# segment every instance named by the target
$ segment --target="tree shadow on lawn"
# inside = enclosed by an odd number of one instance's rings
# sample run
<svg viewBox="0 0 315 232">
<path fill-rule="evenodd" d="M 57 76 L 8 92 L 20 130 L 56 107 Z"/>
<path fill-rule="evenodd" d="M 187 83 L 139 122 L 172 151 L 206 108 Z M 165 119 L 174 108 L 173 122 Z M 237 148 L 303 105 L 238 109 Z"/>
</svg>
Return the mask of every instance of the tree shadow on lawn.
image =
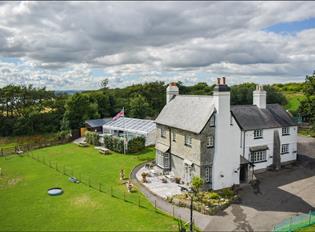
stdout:
<svg viewBox="0 0 315 232">
<path fill-rule="evenodd" d="M 258 191 L 250 186 L 245 186 L 240 192 L 241 200 L 240 204 L 246 206 L 253 208 L 260 211 L 271 211 L 294 212 L 298 213 L 299 212 L 307 213 L 315 208 L 298 196 L 282 189 L 280 187 L 299 181 L 303 181 L 302 185 L 297 183 L 298 187 L 288 186 L 295 192 L 299 192 L 307 189 L 307 186 L 312 185 L 311 180 L 304 180 L 306 179 L 315 176 L 315 159 L 303 155 L 299 155 L 299 157 L 295 164 L 285 167 L 278 171 L 269 171 L 256 175 L 257 179 L 259 179 L 260 183 Z M 302 193 L 305 194 L 313 194 L 312 193 Z"/>
</svg>

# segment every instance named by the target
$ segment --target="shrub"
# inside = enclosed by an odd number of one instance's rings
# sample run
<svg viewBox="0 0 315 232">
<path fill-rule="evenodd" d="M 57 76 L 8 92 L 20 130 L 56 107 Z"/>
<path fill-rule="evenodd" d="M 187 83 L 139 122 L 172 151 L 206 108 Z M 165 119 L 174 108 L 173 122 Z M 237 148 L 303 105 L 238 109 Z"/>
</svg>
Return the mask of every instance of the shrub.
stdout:
<svg viewBox="0 0 315 232">
<path fill-rule="evenodd" d="M 203 181 L 200 177 L 194 176 L 192 180 L 192 187 L 194 192 L 199 192 L 199 191 L 203 184 Z"/>
<path fill-rule="evenodd" d="M 128 141 L 128 153 L 134 153 L 139 152 L 143 150 L 144 150 L 145 146 L 145 138 L 141 136 L 133 138 Z"/>
<path fill-rule="evenodd" d="M 119 153 L 123 153 L 124 151 L 124 139 L 117 137 L 116 137 L 109 135 L 105 135 L 104 138 L 104 143 L 105 147 L 111 150 Z"/>
<path fill-rule="evenodd" d="M 236 194 L 229 188 L 225 188 L 227 189 L 223 189 L 220 191 L 220 195 L 225 198 L 231 198 Z"/>
<path fill-rule="evenodd" d="M 96 146 L 99 145 L 99 134 L 95 132 L 86 131 L 85 134 L 87 144 L 88 143 Z"/>
<path fill-rule="evenodd" d="M 71 139 L 71 134 L 69 130 L 64 130 L 59 132 L 58 132 L 57 136 L 58 140 L 63 141 L 67 141 Z"/>
<path fill-rule="evenodd" d="M 209 194 L 208 192 L 208 198 L 213 199 L 220 199 L 220 195 L 218 193 L 214 192 L 210 192 Z"/>
</svg>

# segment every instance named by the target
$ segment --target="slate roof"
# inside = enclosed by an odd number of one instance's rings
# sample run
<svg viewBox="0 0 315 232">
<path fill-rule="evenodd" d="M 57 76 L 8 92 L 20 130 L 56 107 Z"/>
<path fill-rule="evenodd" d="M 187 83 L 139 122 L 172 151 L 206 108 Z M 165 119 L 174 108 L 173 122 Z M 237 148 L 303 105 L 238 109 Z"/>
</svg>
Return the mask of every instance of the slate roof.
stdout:
<svg viewBox="0 0 315 232">
<path fill-rule="evenodd" d="M 102 126 L 108 122 L 111 121 L 111 118 L 101 118 L 103 119 L 98 119 L 86 120 L 85 123 L 89 125 L 89 126 L 93 128 L 97 127 L 101 127 Z"/>
<path fill-rule="evenodd" d="M 147 134 L 151 132 L 156 129 L 156 125 L 153 120 L 149 120 L 133 118 L 123 117 L 121 117 L 116 120 L 112 121 L 111 121 L 103 125 L 103 129 L 118 130 L 130 132 L 132 133 Z"/>
<path fill-rule="evenodd" d="M 160 124 L 175 128 L 181 129 L 195 133 L 200 133 L 211 116 L 214 110 L 214 104 L 212 96 L 202 96 L 182 95 L 178 95 L 172 100 L 164 107 L 155 121 L 158 124 Z"/>
<path fill-rule="evenodd" d="M 241 128 L 241 129 L 246 130 L 262 129 L 271 128 L 275 128 L 293 126 L 297 125 L 293 120 L 291 116 L 287 113 L 281 105 L 277 104 L 267 104 L 266 109 L 261 109 L 254 105 L 241 105 L 231 106 L 231 111 L 237 122 Z"/>
</svg>

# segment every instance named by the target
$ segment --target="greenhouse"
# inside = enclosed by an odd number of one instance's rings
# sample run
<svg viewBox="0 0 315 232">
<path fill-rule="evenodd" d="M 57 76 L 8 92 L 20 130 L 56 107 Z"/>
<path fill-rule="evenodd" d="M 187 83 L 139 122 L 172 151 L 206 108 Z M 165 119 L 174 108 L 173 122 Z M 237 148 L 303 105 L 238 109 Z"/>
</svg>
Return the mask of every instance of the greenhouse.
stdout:
<svg viewBox="0 0 315 232">
<path fill-rule="evenodd" d="M 149 120 L 133 118 L 123 117 L 121 117 L 116 120 L 110 121 L 103 125 L 103 134 L 110 134 L 115 136 L 122 137 L 126 136 L 128 140 L 133 138 L 136 137 L 141 136 L 145 137 L 145 145 L 148 146 L 153 145 L 155 144 L 156 136 L 156 125 L 153 120 Z"/>
</svg>

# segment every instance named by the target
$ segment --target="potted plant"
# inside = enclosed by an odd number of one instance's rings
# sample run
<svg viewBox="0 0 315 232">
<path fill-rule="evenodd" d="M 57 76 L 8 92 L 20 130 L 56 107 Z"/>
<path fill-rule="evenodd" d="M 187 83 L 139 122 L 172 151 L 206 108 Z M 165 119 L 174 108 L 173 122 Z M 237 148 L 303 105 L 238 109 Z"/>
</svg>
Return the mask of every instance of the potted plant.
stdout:
<svg viewBox="0 0 315 232">
<path fill-rule="evenodd" d="M 144 172 L 143 171 L 141 175 L 142 177 L 142 181 L 143 183 L 147 183 L 147 179 L 146 179 L 148 175 L 148 173 Z"/>
<path fill-rule="evenodd" d="M 175 182 L 176 184 L 180 184 L 181 182 L 181 178 L 179 177 L 175 177 Z"/>
</svg>

